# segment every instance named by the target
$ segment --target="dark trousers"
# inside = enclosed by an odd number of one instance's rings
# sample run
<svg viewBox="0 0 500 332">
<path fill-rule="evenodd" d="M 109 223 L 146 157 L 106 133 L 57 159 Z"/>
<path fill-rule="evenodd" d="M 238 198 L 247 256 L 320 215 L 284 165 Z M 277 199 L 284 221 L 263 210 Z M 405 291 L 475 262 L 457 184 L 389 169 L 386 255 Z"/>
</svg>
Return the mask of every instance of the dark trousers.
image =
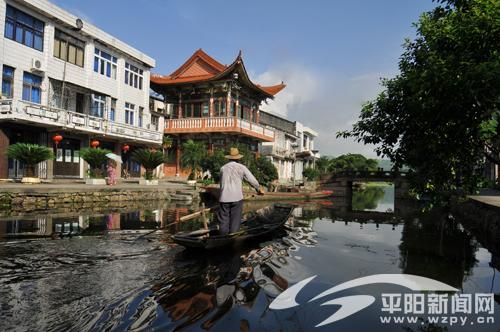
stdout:
<svg viewBox="0 0 500 332">
<path fill-rule="evenodd" d="M 220 233 L 225 234 L 237 232 L 240 228 L 242 218 L 243 204 L 243 200 L 235 202 L 220 202 L 218 217 L 220 224 Z"/>
</svg>

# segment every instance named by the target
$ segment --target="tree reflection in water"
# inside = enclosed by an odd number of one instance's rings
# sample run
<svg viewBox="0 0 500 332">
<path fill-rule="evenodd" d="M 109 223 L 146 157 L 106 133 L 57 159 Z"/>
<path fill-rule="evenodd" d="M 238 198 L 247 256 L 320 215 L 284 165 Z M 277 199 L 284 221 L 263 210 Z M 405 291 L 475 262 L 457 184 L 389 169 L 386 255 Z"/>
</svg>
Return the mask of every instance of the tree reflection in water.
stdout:
<svg viewBox="0 0 500 332">
<path fill-rule="evenodd" d="M 438 280 L 461 289 L 463 283 L 470 274 L 476 262 L 475 253 L 478 249 L 479 245 L 472 235 L 446 213 L 436 210 L 425 214 L 421 214 L 418 218 L 406 221 L 402 233 L 402 241 L 399 247 L 401 266 L 403 273 L 419 275 Z"/>
<path fill-rule="evenodd" d="M 383 187 L 377 186 L 370 186 L 366 187 L 361 187 L 353 188 L 352 201 L 352 209 L 359 211 L 368 210 L 372 210 L 376 209 L 379 203 L 383 198 L 385 194 Z"/>
</svg>

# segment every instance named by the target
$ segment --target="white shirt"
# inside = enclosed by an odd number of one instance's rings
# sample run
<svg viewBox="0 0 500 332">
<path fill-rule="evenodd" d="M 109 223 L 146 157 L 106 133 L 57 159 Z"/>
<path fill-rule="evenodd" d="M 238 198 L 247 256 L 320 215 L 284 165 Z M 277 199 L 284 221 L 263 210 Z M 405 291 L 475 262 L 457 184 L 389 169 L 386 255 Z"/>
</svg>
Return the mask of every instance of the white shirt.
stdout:
<svg viewBox="0 0 500 332">
<path fill-rule="evenodd" d="M 249 171 L 247 167 L 242 164 L 232 161 L 229 162 L 220 168 L 220 174 L 221 178 L 220 182 L 220 186 L 221 192 L 219 200 L 221 202 L 235 202 L 243 200 L 243 196 L 242 183 L 243 179 L 245 180 L 253 187 L 257 190 L 259 189 L 259 184 L 253 174 Z"/>
</svg>

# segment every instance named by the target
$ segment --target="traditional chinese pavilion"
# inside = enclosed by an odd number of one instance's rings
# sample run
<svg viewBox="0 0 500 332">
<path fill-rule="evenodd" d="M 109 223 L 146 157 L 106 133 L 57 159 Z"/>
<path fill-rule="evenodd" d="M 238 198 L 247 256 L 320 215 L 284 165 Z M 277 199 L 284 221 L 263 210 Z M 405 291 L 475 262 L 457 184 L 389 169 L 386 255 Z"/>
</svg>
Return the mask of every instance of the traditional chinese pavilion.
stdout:
<svg viewBox="0 0 500 332">
<path fill-rule="evenodd" d="M 181 66 L 171 74 L 166 76 L 152 75 L 150 80 L 151 88 L 156 92 L 164 96 L 165 102 L 173 104 L 173 111 L 165 122 L 165 134 L 175 138 L 174 143 L 169 161 L 164 169 L 167 176 L 177 175 L 182 173 L 180 166 L 181 149 L 182 143 L 189 139 L 198 140 L 205 142 L 209 151 L 219 147 L 225 147 L 236 143 L 248 145 L 251 151 L 257 152 L 260 142 L 274 142 L 274 132 L 259 124 L 259 107 L 264 100 L 271 99 L 286 86 L 282 83 L 272 86 L 262 86 L 251 81 L 245 68 L 241 51 L 231 65 L 223 65 L 199 49 Z"/>
</svg>

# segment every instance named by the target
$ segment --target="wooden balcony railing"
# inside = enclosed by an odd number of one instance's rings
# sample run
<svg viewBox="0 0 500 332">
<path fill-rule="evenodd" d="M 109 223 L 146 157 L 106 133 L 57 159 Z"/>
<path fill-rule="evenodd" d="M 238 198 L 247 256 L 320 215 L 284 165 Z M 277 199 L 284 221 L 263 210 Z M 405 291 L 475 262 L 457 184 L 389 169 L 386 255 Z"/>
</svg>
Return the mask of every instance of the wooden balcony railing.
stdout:
<svg viewBox="0 0 500 332">
<path fill-rule="evenodd" d="M 165 121 L 165 133 L 170 134 L 206 133 L 225 132 L 240 133 L 244 135 L 256 138 L 265 141 L 274 141 L 274 131 L 266 128 L 260 125 L 246 120 L 233 117 L 212 117 L 208 118 L 193 118 L 169 119 Z"/>
</svg>

